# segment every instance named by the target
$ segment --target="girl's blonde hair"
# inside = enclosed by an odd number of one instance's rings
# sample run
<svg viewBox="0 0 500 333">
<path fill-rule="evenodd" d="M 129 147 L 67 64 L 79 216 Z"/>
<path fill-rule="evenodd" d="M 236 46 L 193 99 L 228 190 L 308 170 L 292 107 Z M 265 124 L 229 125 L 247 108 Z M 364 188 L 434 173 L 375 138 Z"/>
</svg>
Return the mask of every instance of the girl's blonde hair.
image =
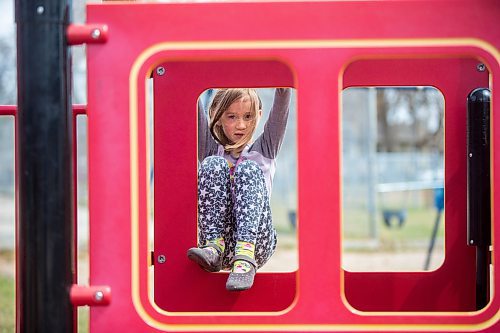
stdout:
<svg viewBox="0 0 500 333">
<path fill-rule="evenodd" d="M 215 95 L 209 108 L 210 126 L 210 130 L 215 140 L 221 144 L 226 151 L 241 151 L 250 142 L 255 131 L 259 115 L 259 111 L 262 107 L 260 99 L 257 93 L 254 89 L 244 88 L 232 88 L 230 89 L 219 89 Z M 236 102 L 245 97 L 250 98 L 250 109 L 252 113 L 251 130 L 243 137 L 238 141 L 233 143 L 227 138 L 219 121 L 224 113 L 228 110 L 231 105 Z"/>
</svg>

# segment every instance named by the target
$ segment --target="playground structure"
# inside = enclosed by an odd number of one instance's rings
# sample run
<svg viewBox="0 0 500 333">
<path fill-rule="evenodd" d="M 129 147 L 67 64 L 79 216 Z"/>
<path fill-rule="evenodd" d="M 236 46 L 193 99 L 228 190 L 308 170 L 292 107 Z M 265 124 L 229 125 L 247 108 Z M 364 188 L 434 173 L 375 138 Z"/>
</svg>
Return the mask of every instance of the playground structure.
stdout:
<svg viewBox="0 0 500 333">
<path fill-rule="evenodd" d="M 88 5 L 86 25 L 68 25 L 64 1 L 17 2 L 19 90 L 18 109 L 2 106 L 2 114 L 16 115 L 18 225 L 17 300 L 18 331 L 72 331 L 75 305 L 90 305 L 90 332 L 232 331 L 389 331 L 436 332 L 469 331 L 494 332 L 500 330 L 496 240 L 499 236 L 496 207 L 500 207 L 500 198 L 494 191 L 500 184 L 500 164 L 494 148 L 500 144 L 500 118 L 493 116 L 498 97 L 500 28 L 500 7 L 496 1 L 393 1 L 209 3 L 183 4 L 111 3 Z M 258 273 L 254 288 L 244 293 L 229 293 L 222 289 L 225 273 L 210 274 L 200 271 L 185 259 L 185 250 L 196 243 L 196 132 L 196 102 L 203 90 L 221 87 L 293 87 L 297 90 L 298 130 L 298 198 L 297 221 L 299 268 L 293 272 Z M 342 234 L 340 109 L 342 89 L 357 86 L 434 86 L 445 97 L 445 261 L 438 270 L 427 272 L 348 272 L 341 269 Z M 90 245 L 90 286 L 74 286 L 74 198 L 72 146 L 74 132 L 71 125 L 77 113 L 88 116 Z M 70 109 L 67 44 L 87 43 L 88 81 L 88 105 Z M 468 135 L 477 131 L 467 123 L 467 96 L 470 110 L 491 110 L 489 125 L 480 124 L 481 153 L 467 146 Z M 150 131 L 154 131 L 154 202 L 150 198 Z M 476 154 L 488 157 L 479 164 L 492 170 L 476 178 L 470 176 Z M 149 211 L 154 203 L 154 245 L 149 246 Z M 54 34 L 45 15 L 53 15 L 58 18 Z M 146 109 L 151 104 L 154 110 L 153 129 Z M 42 71 L 29 71 L 30 65 L 38 64 Z M 467 178 L 481 189 L 472 190 Z M 52 57 L 58 65 L 42 62 Z M 478 201 L 486 206 L 470 208 Z"/>
</svg>

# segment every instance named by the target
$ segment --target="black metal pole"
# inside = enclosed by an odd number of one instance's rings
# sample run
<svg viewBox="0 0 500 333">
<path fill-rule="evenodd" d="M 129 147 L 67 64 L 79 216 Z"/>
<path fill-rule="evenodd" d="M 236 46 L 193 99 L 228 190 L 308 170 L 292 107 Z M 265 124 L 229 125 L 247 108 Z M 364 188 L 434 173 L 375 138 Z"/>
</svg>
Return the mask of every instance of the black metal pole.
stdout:
<svg viewBox="0 0 500 333">
<path fill-rule="evenodd" d="M 17 195 L 17 247 L 17 332 L 73 332 L 73 317 L 74 309 L 70 302 L 69 293 L 73 278 L 72 239 L 73 231 L 72 123 L 70 88 L 70 59 L 66 39 L 66 30 L 69 20 L 70 0 L 16 0 L 18 88 L 18 112 L 16 121 Z"/>
<path fill-rule="evenodd" d="M 489 302 L 489 273 L 491 234 L 490 167 L 490 91 L 485 88 L 479 88 L 472 91 L 468 97 L 467 125 L 468 183 L 467 199 L 468 203 L 468 219 L 467 228 L 468 244 L 476 247 L 476 309 L 482 309 Z"/>
<path fill-rule="evenodd" d="M 442 210 L 438 210 L 433 229 L 427 255 L 426 260 L 424 265 L 424 269 L 425 271 L 429 270 L 433 249 L 435 245 L 435 241 L 436 239 L 442 213 Z"/>
<path fill-rule="evenodd" d="M 424 265 L 424 269 L 426 272 L 429 268 L 432 254 L 440 223 L 441 218 L 445 203 L 444 202 L 444 188 L 435 188 L 434 191 L 434 200 L 437 213 L 431 237 L 431 240 L 429 245 L 427 257 Z"/>
</svg>

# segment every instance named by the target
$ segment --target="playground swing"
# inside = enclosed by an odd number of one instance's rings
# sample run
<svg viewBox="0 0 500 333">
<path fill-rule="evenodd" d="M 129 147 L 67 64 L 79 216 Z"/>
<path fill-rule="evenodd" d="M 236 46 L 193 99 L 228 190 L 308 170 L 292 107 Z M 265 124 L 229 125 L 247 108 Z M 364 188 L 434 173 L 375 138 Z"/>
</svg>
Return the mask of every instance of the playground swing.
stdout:
<svg viewBox="0 0 500 333">
<path fill-rule="evenodd" d="M 396 156 L 397 159 L 390 158 L 385 161 L 384 170 L 395 174 L 395 177 L 391 177 L 390 182 L 379 184 L 378 189 L 380 197 L 382 216 L 384 223 L 389 229 L 397 225 L 400 229 L 404 225 L 408 217 L 408 207 L 413 196 L 413 192 L 418 191 L 432 189 L 436 189 L 435 184 L 430 184 L 426 181 L 420 179 L 420 174 L 419 170 L 426 170 L 428 167 L 424 160 L 424 166 L 419 159 L 417 150 L 415 147 L 407 154 Z M 434 173 L 436 169 L 435 161 L 431 161 L 430 170 Z"/>
<path fill-rule="evenodd" d="M 390 207 L 382 208 L 382 216 L 384 223 L 386 227 L 391 228 L 396 225 L 400 228 L 403 226 L 407 218 L 407 204 L 409 192 L 403 190 L 404 196 L 403 203 L 401 208 L 394 208 Z"/>
<path fill-rule="evenodd" d="M 400 171 L 403 171 L 403 179 L 399 182 L 393 182 L 383 183 L 378 185 L 379 199 L 384 225 L 388 228 L 399 227 L 397 228 L 402 228 L 406 221 L 408 216 L 407 210 L 410 197 L 411 186 L 409 186 L 409 172 L 407 167 L 405 171 L 401 170 L 401 162 L 400 158 L 398 163 Z M 394 167 L 393 161 L 388 161 L 387 166 Z M 414 162 L 415 160 L 414 152 L 412 152 L 411 161 Z M 401 194 L 396 197 L 399 192 Z"/>
</svg>

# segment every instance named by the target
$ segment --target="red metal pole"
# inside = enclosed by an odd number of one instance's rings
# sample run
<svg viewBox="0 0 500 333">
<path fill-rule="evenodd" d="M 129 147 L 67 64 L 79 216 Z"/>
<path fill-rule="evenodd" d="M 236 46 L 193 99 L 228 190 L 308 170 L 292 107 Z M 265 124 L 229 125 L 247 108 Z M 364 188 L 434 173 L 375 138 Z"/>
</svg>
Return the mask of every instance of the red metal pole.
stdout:
<svg viewBox="0 0 500 333">
<path fill-rule="evenodd" d="M 17 113 L 17 106 L 15 105 L 0 105 L 0 116 L 15 116 Z M 73 112 L 73 116 L 75 117 L 78 115 L 85 115 L 86 113 L 86 105 L 75 104 L 72 108 Z"/>
<path fill-rule="evenodd" d="M 15 115 L 17 111 L 17 106 L 9 105 L 0 105 L 0 116 L 15 116 Z"/>
</svg>

